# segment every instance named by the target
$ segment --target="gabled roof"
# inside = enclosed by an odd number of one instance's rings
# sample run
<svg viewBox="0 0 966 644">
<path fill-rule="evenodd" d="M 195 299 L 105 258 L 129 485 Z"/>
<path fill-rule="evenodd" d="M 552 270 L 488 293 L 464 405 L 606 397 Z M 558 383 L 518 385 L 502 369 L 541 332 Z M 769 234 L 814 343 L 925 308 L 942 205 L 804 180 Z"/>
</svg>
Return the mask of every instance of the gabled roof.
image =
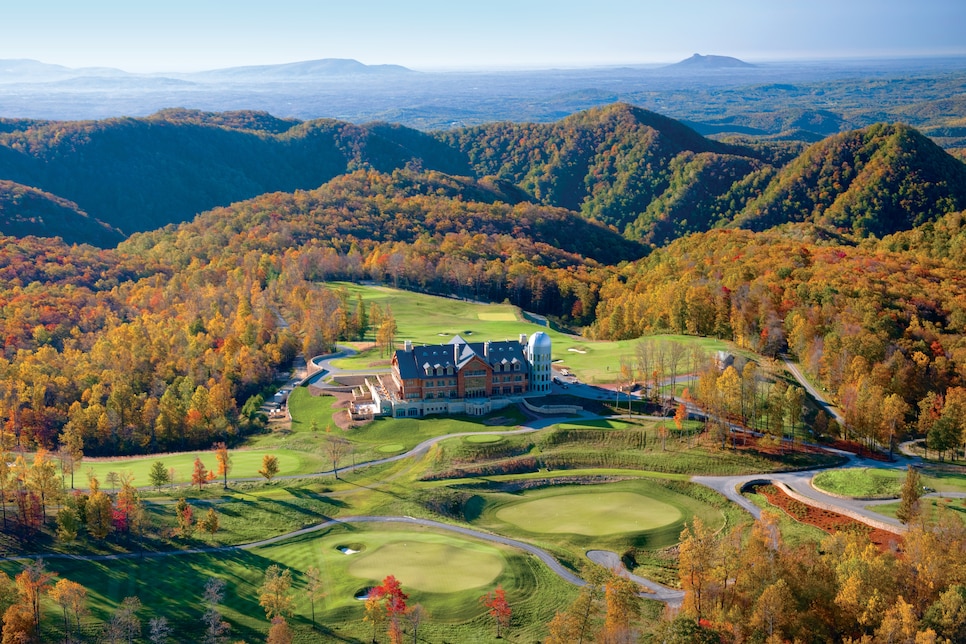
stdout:
<svg viewBox="0 0 966 644">
<path fill-rule="evenodd" d="M 437 377 L 433 375 L 427 376 L 426 369 L 441 369 L 445 371 L 447 367 L 452 367 L 456 373 L 477 356 L 492 367 L 499 364 L 509 364 L 518 363 L 524 366 L 528 364 L 525 354 L 525 346 L 514 340 L 468 343 L 457 334 L 447 344 L 413 347 L 411 351 L 397 350 L 394 358 L 399 367 L 400 377 L 406 379 Z"/>
</svg>

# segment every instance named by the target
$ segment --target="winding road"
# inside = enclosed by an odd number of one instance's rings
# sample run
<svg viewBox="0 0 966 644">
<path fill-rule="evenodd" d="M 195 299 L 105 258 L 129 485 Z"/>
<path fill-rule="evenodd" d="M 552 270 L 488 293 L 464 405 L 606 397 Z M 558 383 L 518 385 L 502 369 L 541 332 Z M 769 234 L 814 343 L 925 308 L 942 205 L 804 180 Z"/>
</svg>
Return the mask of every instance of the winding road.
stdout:
<svg viewBox="0 0 966 644">
<path fill-rule="evenodd" d="M 371 516 L 363 515 L 328 519 L 317 524 L 266 539 L 238 545 L 156 552 L 90 555 L 50 554 L 43 558 L 101 561 L 141 558 L 156 558 L 197 554 L 252 550 L 336 526 L 357 523 L 400 523 L 442 530 L 519 549 L 536 557 L 561 578 L 574 585 L 582 586 L 586 583 L 547 551 L 525 542 L 491 533 L 432 520 L 406 516 Z M 691 481 L 711 488 L 746 510 L 758 519 L 762 510 L 739 492 L 743 486 L 753 481 L 779 482 L 812 504 L 829 508 L 857 519 L 897 533 L 904 532 L 904 527 L 896 520 L 874 512 L 865 507 L 876 502 L 843 498 L 824 493 L 812 486 L 811 479 L 820 469 L 802 471 L 731 476 L 693 476 Z M 516 429 L 458 433 L 434 437 L 423 441 L 404 453 L 339 468 L 340 473 L 421 456 L 442 440 L 485 434 L 498 435 L 516 435 L 534 432 L 560 422 L 559 418 L 531 419 Z M 585 554 L 593 562 L 617 571 L 648 590 L 643 596 L 663 602 L 673 607 L 681 606 L 684 592 L 629 573 L 615 552 L 591 550 Z M 333 373 L 356 373 L 332 367 L 330 361 L 352 354 L 352 348 L 340 347 L 339 353 L 318 357 L 311 361 L 320 370 L 298 382 Z M 786 359 L 786 366 L 812 396 L 836 418 L 841 417 L 802 376 L 795 366 Z M 851 467 L 905 467 L 904 463 L 887 464 L 861 459 L 845 452 L 838 452 L 849 457 Z M 311 474 L 276 477 L 282 479 L 326 477 L 336 474 L 332 469 Z M 599 398 L 599 392 L 580 392 L 587 398 Z M 579 419 L 597 419 L 605 417 L 584 413 Z M 37 558 L 29 556 L 3 558 L 18 561 Z M 639 417 L 658 420 L 662 417 Z M 234 479 L 240 481 L 261 479 Z"/>
</svg>

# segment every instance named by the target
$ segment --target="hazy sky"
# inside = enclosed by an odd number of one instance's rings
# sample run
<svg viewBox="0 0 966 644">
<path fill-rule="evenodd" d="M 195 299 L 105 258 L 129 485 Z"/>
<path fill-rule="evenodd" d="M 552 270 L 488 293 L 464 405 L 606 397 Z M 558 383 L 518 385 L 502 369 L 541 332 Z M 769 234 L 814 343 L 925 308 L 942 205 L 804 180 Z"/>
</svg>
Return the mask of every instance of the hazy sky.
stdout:
<svg viewBox="0 0 966 644">
<path fill-rule="evenodd" d="M 483 0 L 475 3 L 456 0 L 229 0 L 166 0 L 148 3 L 137 0 L 4 0 L 1 13 L 4 26 L 0 40 L 0 58 L 30 58 L 72 67 L 109 66 L 132 71 L 190 71 L 242 65 L 279 63 L 324 58 L 354 58 L 368 64 L 393 63 L 418 69 L 535 67 L 672 62 L 696 53 L 730 55 L 752 60 L 799 58 L 966 53 L 966 0 L 597 0 L 593 2 L 570 0 Z"/>
</svg>

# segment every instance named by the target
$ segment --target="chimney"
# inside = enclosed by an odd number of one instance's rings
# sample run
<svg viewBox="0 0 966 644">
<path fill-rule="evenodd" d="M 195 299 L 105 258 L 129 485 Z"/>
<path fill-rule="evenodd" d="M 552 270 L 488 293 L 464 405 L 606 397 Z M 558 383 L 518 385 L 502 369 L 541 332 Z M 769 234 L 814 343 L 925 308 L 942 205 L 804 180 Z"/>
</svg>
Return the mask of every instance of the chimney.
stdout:
<svg viewBox="0 0 966 644">
<path fill-rule="evenodd" d="M 453 344 L 454 350 L 453 358 L 454 364 L 454 369 L 458 365 L 459 361 L 460 349 L 460 344 Z"/>
<path fill-rule="evenodd" d="M 527 342 L 527 336 L 524 332 L 519 335 L 519 343 L 524 346 Z"/>
<path fill-rule="evenodd" d="M 485 357 L 489 357 L 490 349 L 490 345 L 491 345 L 490 341 L 486 341 L 484 344 L 484 355 Z"/>
<path fill-rule="evenodd" d="M 404 345 L 404 351 L 407 352 L 412 352 L 413 348 L 412 341 L 410 340 L 405 340 Z"/>
</svg>

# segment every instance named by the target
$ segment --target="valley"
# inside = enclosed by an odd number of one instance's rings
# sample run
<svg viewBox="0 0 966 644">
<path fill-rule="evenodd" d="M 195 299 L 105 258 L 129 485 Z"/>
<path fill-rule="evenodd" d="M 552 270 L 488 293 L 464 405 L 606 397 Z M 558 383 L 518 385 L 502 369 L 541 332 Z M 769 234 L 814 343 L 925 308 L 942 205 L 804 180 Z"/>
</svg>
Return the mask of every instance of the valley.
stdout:
<svg viewBox="0 0 966 644">
<path fill-rule="evenodd" d="M 149 619 L 170 629 L 151 641 L 226 641 L 261 641 L 283 626 L 295 642 L 484 642 L 663 641 L 895 641 L 897 632 L 960 642 L 964 618 L 966 445 L 966 173 L 959 130 L 962 65 L 955 58 L 937 64 L 907 61 L 855 75 L 850 69 L 739 68 L 735 71 L 624 70 L 473 78 L 502 85 L 456 117 L 445 104 L 410 112 L 404 100 L 335 119 L 305 112 L 170 108 L 92 121 L 0 118 L 0 550 L 3 639 L 147 641 Z M 350 401 L 366 401 L 367 375 L 391 377 L 393 356 L 422 345 L 489 346 L 539 332 L 553 345 L 550 392 L 485 391 L 507 406 L 473 415 L 347 413 Z M 296 81 L 276 76 L 348 68 L 382 92 L 405 80 L 417 95 L 453 80 L 331 62 L 307 67 L 242 69 L 178 82 L 222 84 L 243 95 L 250 73 L 296 92 Z M 446 365 L 425 363 L 436 388 L 456 386 Z M 480 398 L 478 379 L 471 393 L 447 388 L 448 398 Z M 93 79 L 50 78 L 78 89 Z M 118 88 L 144 80 L 116 76 Z"/>
</svg>

